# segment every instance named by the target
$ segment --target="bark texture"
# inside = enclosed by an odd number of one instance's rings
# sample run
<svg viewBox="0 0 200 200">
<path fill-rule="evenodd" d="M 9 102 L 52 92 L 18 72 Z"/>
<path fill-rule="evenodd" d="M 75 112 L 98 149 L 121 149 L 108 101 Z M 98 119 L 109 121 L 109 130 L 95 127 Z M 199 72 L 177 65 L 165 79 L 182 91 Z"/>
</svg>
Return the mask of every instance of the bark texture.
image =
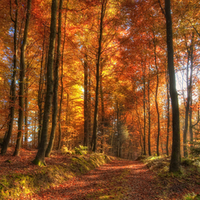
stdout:
<svg viewBox="0 0 200 200">
<path fill-rule="evenodd" d="M 57 0 L 52 0 L 51 15 L 50 37 L 49 51 L 48 54 L 47 75 L 47 86 L 45 102 L 44 110 L 43 123 L 42 131 L 41 136 L 41 142 L 40 142 L 38 151 L 36 157 L 33 161 L 33 163 L 40 166 L 42 165 L 46 165 L 45 160 L 45 154 L 47 146 L 47 138 L 49 121 L 49 117 L 52 99 L 53 91 L 53 83 L 52 76 L 54 57 L 55 44 L 56 34 L 56 24 L 57 4 Z"/>
</svg>

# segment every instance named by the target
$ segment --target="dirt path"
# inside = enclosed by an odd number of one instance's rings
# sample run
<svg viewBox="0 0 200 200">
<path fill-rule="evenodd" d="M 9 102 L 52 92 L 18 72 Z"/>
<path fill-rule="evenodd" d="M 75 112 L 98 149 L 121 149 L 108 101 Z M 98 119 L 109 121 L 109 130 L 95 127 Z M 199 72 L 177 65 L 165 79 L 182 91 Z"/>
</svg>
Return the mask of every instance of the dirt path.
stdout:
<svg viewBox="0 0 200 200">
<path fill-rule="evenodd" d="M 140 162 L 134 161 L 121 161 L 117 160 L 91 171 L 84 175 L 76 177 L 63 184 L 56 187 L 45 190 L 40 193 L 36 195 L 31 197 L 31 199 L 54 199 L 77 200 L 83 200 L 106 199 L 111 199 L 120 200 L 124 199 L 131 200 L 142 200 L 146 199 L 149 200 L 158 199 L 157 185 L 152 172 L 148 170 L 146 166 Z"/>
</svg>

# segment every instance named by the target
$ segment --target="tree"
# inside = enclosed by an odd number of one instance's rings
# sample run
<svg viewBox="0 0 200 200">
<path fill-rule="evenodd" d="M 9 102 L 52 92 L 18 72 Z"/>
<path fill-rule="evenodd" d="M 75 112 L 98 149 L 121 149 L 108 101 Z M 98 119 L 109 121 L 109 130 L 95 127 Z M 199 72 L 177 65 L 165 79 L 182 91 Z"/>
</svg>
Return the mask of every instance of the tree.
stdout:
<svg viewBox="0 0 200 200">
<path fill-rule="evenodd" d="M 98 107 L 98 103 L 99 85 L 99 70 L 101 54 L 102 45 L 103 29 L 103 20 L 105 15 L 107 0 L 102 0 L 101 5 L 101 13 L 99 29 L 99 43 L 97 56 L 96 69 L 96 84 L 95 99 L 95 103 L 94 120 L 93 128 L 92 145 L 92 149 L 95 153 L 96 150 L 97 136 L 97 119 Z"/>
<path fill-rule="evenodd" d="M 52 122 L 52 126 L 49 143 L 46 152 L 46 157 L 50 156 L 50 154 L 52 150 L 55 136 L 55 132 L 57 123 L 57 119 L 58 105 L 58 92 L 59 74 L 60 57 L 61 55 L 61 36 L 62 12 L 61 13 L 62 9 L 63 0 L 60 0 L 59 10 L 58 27 L 58 37 L 57 52 L 57 56 L 55 68 L 54 73 L 54 82 L 53 99 L 53 107 Z"/>
<path fill-rule="evenodd" d="M 33 159 L 33 163 L 40 166 L 42 165 L 46 165 L 45 160 L 45 154 L 47 146 L 47 137 L 49 121 L 49 117 L 51 105 L 52 96 L 53 92 L 52 76 L 54 57 L 55 44 L 56 34 L 56 25 L 57 5 L 57 0 L 52 0 L 51 15 L 51 23 L 50 30 L 49 47 L 48 55 L 47 72 L 47 86 L 45 102 L 43 120 L 43 124 L 41 136 L 41 140 L 37 154 L 34 160 Z"/>
<path fill-rule="evenodd" d="M 18 128 L 17 143 L 15 149 L 14 156 L 18 156 L 20 152 L 22 136 L 23 129 L 24 111 L 24 94 L 25 76 L 25 72 L 26 68 L 25 61 L 25 50 L 27 42 L 28 32 L 30 18 L 31 0 L 27 0 L 27 5 L 26 22 L 25 24 L 23 40 L 21 48 L 20 65 L 20 73 L 19 90 L 19 111 L 18 124 Z"/>
<path fill-rule="evenodd" d="M 168 67 L 170 86 L 170 92 L 172 107 L 172 113 L 173 119 L 172 117 L 173 129 L 173 137 L 172 150 L 170 166 L 170 171 L 173 172 L 179 172 L 180 170 L 180 164 L 181 160 L 180 151 L 180 129 L 179 114 L 178 95 L 176 89 L 175 71 L 174 68 L 174 60 L 173 55 L 174 57 L 173 48 L 173 41 L 172 26 L 171 11 L 170 0 L 165 0 L 165 12 L 166 22 L 167 42 L 167 51 L 168 63 Z"/>
<path fill-rule="evenodd" d="M 13 127 L 14 115 L 15 110 L 16 92 L 16 80 L 17 62 L 17 41 L 18 23 L 18 0 L 15 0 L 16 8 L 15 13 L 15 17 L 13 20 L 12 14 L 12 10 L 11 8 L 12 4 L 11 0 L 10 1 L 10 17 L 14 24 L 14 46 L 13 63 L 13 71 L 11 84 L 10 89 L 10 106 L 8 128 L 7 132 L 5 134 L 2 147 L 1 152 L 2 155 L 6 154 L 8 146 L 12 132 Z"/>
</svg>

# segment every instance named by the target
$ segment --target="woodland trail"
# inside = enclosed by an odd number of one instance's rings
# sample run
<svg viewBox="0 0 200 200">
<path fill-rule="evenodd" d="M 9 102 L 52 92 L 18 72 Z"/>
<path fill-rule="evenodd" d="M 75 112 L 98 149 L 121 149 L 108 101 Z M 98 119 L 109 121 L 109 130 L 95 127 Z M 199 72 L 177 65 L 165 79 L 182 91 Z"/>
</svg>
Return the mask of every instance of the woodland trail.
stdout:
<svg viewBox="0 0 200 200">
<path fill-rule="evenodd" d="M 158 197 L 158 192 L 162 191 L 158 187 L 157 182 L 154 177 L 154 174 L 142 163 L 138 161 L 115 160 L 108 164 L 106 164 L 87 173 L 88 174 L 83 175 L 73 178 L 61 185 L 43 191 L 36 195 L 31 197 L 31 199 L 54 199 L 77 200 L 83 200 L 106 199 L 114 199 L 119 200 L 123 199 L 132 200 L 132 199 L 139 200 L 145 199 L 149 200 L 158 199 L 163 199 Z"/>
</svg>

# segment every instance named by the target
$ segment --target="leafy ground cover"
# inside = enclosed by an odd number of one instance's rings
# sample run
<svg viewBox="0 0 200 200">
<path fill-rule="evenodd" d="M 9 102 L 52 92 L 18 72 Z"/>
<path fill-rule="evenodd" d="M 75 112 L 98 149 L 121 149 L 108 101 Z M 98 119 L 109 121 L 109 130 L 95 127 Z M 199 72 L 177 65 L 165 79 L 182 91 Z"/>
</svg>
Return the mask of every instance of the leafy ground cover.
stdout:
<svg viewBox="0 0 200 200">
<path fill-rule="evenodd" d="M 159 181 L 160 188 L 163 192 L 163 197 L 165 197 L 165 199 L 183 199 L 188 200 L 193 199 L 200 200 L 200 159 L 198 158 L 190 158 L 184 159 L 183 157 L 181 164 L 181 172 L 179 173 L 169 173 L 170 157 L 164 156 L 154 156 L 150 157 L 142 157 L 141 159 L 147 166 L 156 176 L 158 179 L 158 183 Z"/>
<path fill-rule="evenodd" d="M 37 167 L 30 162 L 35 158 L 36 151 L 22 150 L 20 157 L 12 157 L 13 148 L 10 148 L 7 156 L 0 156 L 0 199 L 54 199 L 77 200 L 93 200 L 97 199 L 102 200 L 110 199 L 121 200 L 141 200 L 188 199 L 199 199 L 200 186 L 199 183 L 200 178 L 199 167 L 192 161 L 182 161 L 182 174 L 172 174 L 168 173 L 169 157 L 147 157 L 142 159 L 143 162 L 118 159 L 101 154 L 90 154 L 85 151 L 78 148 L 71 152 L 65 150 L 64 152 L 54 151 L 51 157 L 46 159 L 47 167 Z"/>
</svg>

